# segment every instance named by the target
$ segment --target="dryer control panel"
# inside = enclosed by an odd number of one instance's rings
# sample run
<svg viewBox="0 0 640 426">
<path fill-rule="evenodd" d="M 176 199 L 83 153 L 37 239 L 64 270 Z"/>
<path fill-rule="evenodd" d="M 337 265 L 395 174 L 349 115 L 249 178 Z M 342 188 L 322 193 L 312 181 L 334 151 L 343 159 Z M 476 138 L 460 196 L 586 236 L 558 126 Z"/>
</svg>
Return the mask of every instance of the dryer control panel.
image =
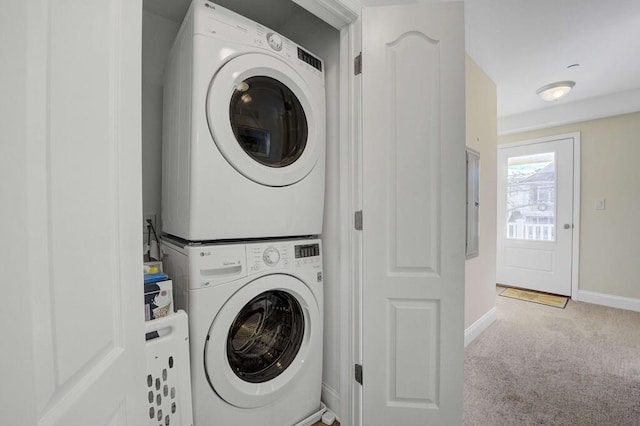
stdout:
<svg viewBox="0 0 640 426">
<path fill-rule="evenodd" d="M 297 51 L 298 53 L 298 58 L 316 69 L 320 71 L 322 71 L 322 64 L 321 60 L 298 47 Z"/>
<path fill-rule="evenodd" d="M 193 29 L 194 33 L 229 41 L 233 44 L 241 44 L 267 50 L 272 54 L 278 56 L 295 65 L 297 70 L 316 76 L 324 85 L 324 80 L 322 60 L 299 46 L 289 39 L 262 25 L 221 6 L 214 3 L 210 0 L 199 2 L 194 2 L 190 13 L 193 13 L 194 24 Z M 225 50 L 229 56 L 234 54 L 235 48 L 230 45 Z"/>
</svg>

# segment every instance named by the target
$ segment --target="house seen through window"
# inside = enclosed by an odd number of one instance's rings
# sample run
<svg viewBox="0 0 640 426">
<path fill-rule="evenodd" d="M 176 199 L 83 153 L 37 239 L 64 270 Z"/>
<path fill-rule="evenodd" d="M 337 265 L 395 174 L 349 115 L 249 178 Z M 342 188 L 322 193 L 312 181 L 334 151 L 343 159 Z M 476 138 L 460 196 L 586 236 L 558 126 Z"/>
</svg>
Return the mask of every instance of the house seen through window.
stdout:
<svg viewBox="0 0 640 426">
<path fill-rule="evenodd" d="M 507 172 L 507 238 L 514 239 L 545 241 L 555 241 L 556 168 L 554 152 L 509 158 Z"/>
</svg>

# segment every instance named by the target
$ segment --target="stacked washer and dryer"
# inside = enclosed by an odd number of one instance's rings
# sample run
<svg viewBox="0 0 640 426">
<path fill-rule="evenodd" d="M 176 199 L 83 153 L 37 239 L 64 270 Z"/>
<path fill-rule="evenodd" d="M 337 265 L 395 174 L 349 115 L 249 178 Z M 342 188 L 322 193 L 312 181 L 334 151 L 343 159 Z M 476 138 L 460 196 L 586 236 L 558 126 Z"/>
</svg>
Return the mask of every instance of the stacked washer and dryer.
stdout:
<svg viewBox="0 0 640 426">
<path fill-rule="evenodd" d="M 173 45 L 165 73 L 163 146 L 162 219 L 165 266 L 175 283 L 175 304 L 189 314 L 192 392 L 195 425 L 296 425 L 320 411 L 323 327 L 323 285 L 320 235 L 323 221 L 325 164 L 325 99 L 323 63 L 317 56 L 267 28 L 206 0 L 193 0 Z"/>
</svg>

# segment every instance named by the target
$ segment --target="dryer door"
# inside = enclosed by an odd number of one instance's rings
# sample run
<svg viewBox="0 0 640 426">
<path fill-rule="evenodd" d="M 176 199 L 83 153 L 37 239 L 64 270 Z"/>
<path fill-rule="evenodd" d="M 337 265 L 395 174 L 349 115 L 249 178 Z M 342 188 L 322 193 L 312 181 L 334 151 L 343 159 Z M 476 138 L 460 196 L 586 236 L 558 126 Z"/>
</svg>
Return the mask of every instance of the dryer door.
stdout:
<svg viewBox="0 0 640 426">
<path fill-rule="evenodd" d="M 324 95 L 320 94 L 314 98 L 308 84 L 290 65 L 275 57 L 258 53 L 249 53 L 232 58 L 213 76 L 208 91 L 206 108 L 209 128 L 213 139 L 222 155 L 239 173 L 260 184 L 270 186 L 286 186 L 296 183 L 310 173 L 324 149 Z"/>
<path fill-rule="evenodd" d="M 255 408 L 269 404 L 291 390 L 311 366 L 306 361 L 311 351 L 321 350 L 322 328 L 318 304 L 310 290 L 303 282 L 289 275 L 273 274 L 256 279 L 244 286 L 225 303 L 215 318 L 210 328 L 205 345 L 205 370 L 212 389 L 229 404 L 243 408 Z"/>
</svg>

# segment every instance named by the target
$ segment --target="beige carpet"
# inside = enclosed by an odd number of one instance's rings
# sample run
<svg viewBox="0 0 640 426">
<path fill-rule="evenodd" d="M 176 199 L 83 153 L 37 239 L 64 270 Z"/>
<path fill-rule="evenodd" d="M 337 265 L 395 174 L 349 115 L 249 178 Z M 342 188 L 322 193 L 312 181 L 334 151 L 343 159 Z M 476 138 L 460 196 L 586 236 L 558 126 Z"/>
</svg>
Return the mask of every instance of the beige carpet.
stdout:
<svg viewBox="0 0 640 426">
<path fill-rule="evenodd" d="M 561 308 L 565 308 L 569 298 L 567 297 L 544 293 L 534 291 L 515 288 L 505 288 L 498 294 L 501 296 L 550 306 Z"/>
<path fill-rule="evenodd" d="M 612 426 L 640 426 L 640 313 L 571 301 L 564 310 L 502 297 L 496 297 L 498 320 L 467 347 L 465 357 L 464 426 L 543 425 Z"/>
</svg>

